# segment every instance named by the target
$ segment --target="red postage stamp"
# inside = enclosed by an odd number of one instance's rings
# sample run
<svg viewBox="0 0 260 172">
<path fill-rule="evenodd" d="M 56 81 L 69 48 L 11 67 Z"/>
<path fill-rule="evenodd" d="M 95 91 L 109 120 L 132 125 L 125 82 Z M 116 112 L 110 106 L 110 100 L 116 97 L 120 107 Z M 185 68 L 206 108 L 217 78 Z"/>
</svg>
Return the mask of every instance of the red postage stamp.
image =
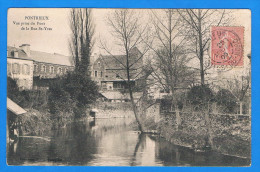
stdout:
<svg viewBox="0 0 260 172">
<path fill-rule="evenodd" d="M 213 26 L 211 29 L 211 64 L 215 66 L 234 66 L 232 67 L 239 66 L 243 66 L 243 57 L 244 37 L 244 27 L 223 27 Z"/>
</svg>

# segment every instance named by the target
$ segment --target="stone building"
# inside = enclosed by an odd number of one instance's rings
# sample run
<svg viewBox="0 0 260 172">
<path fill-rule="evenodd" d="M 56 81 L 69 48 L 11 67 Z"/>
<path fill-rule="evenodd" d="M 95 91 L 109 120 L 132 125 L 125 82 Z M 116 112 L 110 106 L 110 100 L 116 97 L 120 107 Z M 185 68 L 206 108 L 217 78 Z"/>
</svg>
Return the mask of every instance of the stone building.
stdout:
<svg viewBox="0 0 260 172">
<path fill-rule="evenodd" d="M 59 77 L 74 69 L 74 66 L 72 58 L 64 55 L 54 53 L 54 54 L 31 50 L 29 44 L 22 44 L 19 48 L 8 46 L 7 49 L 7 75 L 18 81 L 17 82 L 18 86 L 22 89 L 30 89 L 39 87 L 43 86 L 46 87 L 45 81 Z"/>
<path fill-rule="evenodd" d="M 102 91 L 122 90 L 127 88 L 127 81 L 126 60 L 126 56 L 124 55 L 100 55 L 94 63 L 93 62 L 91 76 L 94 81 L 96 81 Z M 130 74 L 131 82 L 134 86 L 136 84 L 141 75 L 142 68 L 143 62 L 142 55 L 138 49 L 137 48 L 133 48 L 130 52 L 129 64 L 130 68 Z"/>
<path fill-rule="evenodd" d="M 24 90 L 31 89 L 32 89 L 33 85 L 33 60 L 30 58 L 28 56 L 22 49 L 7 46 L 7 76 L 12 78 L 17 81 L 17 84 L 20 89 L 26 89 Z"/>
</svg>

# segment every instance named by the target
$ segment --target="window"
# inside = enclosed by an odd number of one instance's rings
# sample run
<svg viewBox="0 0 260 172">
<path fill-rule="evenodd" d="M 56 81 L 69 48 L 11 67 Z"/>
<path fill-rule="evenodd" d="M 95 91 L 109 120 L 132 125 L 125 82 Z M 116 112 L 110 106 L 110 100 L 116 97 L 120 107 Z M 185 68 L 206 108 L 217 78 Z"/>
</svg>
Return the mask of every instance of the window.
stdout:
<svg viewBox="0 0 260 172">
<path fill-rule="evenodd" d="M 95 77 L 97 77 L 97 71 L 95 71 Z"/>
<path fill-rule="evenodd" d="M 34 72 L 38 72 L 38 65 L 36 64 L 34 64 Z"/>
<path fill-rule="evenodd" d="M 100 77 L 103 77 L 103 74 L 101 70 L 100 75 Z"/>
<path fill-rule="evenodd" d="M 98 67 L 100 67 L 100 62 L 98 62 Z"/>
<path fill-rule="evenodd" d="M 30 73 L 30 68 L 28 64 L 24 64 L 23 66 L 23 70 L 22 71 L 24 75 L 29 75 Z"/>
<path fill-rule="evenodd" d="M 13 64 L 9 63 L 7 65 L 7 73 L 9 76 L 12 72 L 12 68 L 11 70 L 12 65 Z"/>
<path fill-rule="evenodd" d="M 42 72 L 46 72 L 46 66 L 44 65 L 42 65 L 42 69 L 41 70 Z"/>
<path fill-rule="evenodd" d="M 28 65 L 26 65 L 26 69 L 27 73 L 25 74 L 30 75 L 30 66 Z"/>
<path fill-rule="evenodd" d="M 18 63 L 14 63 L 12 66 L 12 70 L 13 74 L 20 74 L 20 65 Z"/>
<path fill-rule="evenodd" d="M 58 69 L 58 74 L 62 74 L 62 68 L 60 66 Z"/>
<path fill-rule="evenodd" d="M 54 67 L 52 65 L 50 68 L 50 73 L 53 74 L 54 74 Z"/>
</svg>

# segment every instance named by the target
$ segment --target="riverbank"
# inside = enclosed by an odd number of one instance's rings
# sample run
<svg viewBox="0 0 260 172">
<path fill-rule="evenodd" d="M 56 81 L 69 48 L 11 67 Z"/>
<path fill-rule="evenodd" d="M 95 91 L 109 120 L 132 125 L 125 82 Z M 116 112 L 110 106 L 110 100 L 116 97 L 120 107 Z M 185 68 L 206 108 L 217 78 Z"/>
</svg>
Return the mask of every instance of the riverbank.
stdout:
<svg viewBox="0 0 260 172">
<path fill-rule="evenodd" d="M 27 111 L 28 112 L 18 117 L 18 121 L 20 126 L 19 133 L 24 136 L 28 135 L 35 136 L 49 136 L 51 135 L 53 130 L 57 130 L 56 129 L 65 127 L 68 124 L 76 120 L 81 120 L 81 118 L 79 118 L 75 119 L 74 115 L 72 113 L 68 113 L 62 112 L 64 113 L 56 114 L 54 115 L 46 111 L 41 111 L 33 109 L 26 109 Z"/>
<path fill-rule="evenodd" d="M 176 122 L 176 116 L 174 112 L 170 114 L 161 114 L 161 120 L 157 123 L 150 120 L 144 122 L 145 126 L 149 129 L 154 129 L 156 126 L 157 133 L 162 137 L 174 144 L 191 148 L 197 151 L 206 151 L 206 147 L 209 143 L 212 149 L 224 154 L 240 157 L 247 158 L 251 159 L 251 118 L 248 116 L 237 116 L 213 114 L 209 114 L 210 120 L 210 136 L 208 140 L 208 132 L 205 124 L 204 115 L 201 113 L 180 113 L 181 123 L 177 129 Z"/>
<path fill-rule="evenodd" d="M 98 102 L 94 104 L 96 105 L 91 106 L 96 109 L 97 109 L 96 116 L 97 119 L 104 118 L 125 118 L 134 117 L 134 112 L 133 114 L 132 108 L 130 102 L 117 102 L 119 103 L 113 102 L 114 103 L 108 102 Z"/>
<path fill-rule="evenodd" d="M 88 114 L 90 114 L 90 110 L 95 108 L 97 111 L 95 114 L 95 118 L 97 119 L 116 118 L 125 118 L 134 117 L 134 115 L 131 109 L 131 104 L 127 103 L 116 103 L 102 102 L 98 102 L 98 103 L 91 105 L 92 106 L 84 111 L 86 111 L 86 115 L 81 117 L 82 118 L 75 118 L 75 115 L 73 113 L 61 112 L 58 114 L 52 114 L 47 111 L 43 110 L 30 109 L 26 109 L 27 113 L 24 114 L 18 117 L 18 120 L 20 124 L 20 132 L 19 130 L 20 135 L 26 135 L 41 136 L 50 135 L 52 131 L 56 129 L 65 127 L 68 124 L 72 122 L 88 119 L 89 120 L 93 120 L 91 116 Z"/>
</svg>

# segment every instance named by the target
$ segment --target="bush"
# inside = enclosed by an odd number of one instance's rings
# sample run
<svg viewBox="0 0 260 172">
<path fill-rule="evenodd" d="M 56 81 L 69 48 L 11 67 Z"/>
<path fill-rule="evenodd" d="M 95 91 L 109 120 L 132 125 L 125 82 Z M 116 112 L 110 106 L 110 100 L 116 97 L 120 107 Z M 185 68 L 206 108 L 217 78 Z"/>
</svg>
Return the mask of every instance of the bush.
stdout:
<svg viewBox="0 0 260 172">
<path fill-rule="evenodd" d="M 236 98 L 235 97 L 229 90 L 225 89 L 222 89 L 217 92 L 216 96 L 215 100 L 216 98 L 217 105 L 221 106 L 223 108 L 223 112 L 228 113 L 233 113 L 235 112 L 236 104 L 237 106 L 236 102 Z"/>
<path fill-rule="evenodd" d="M 214 95 L 212 90 L 206 85 L 202 85 L 200 86 L 195 86 L 190 89 L 187 95 L 187 100 L 188 100 L 190 104 L 200 106 L 207 105 L 208 102 L 210 102 L 214 100 Z"/>
<path fill-rule="evenodd" d="M 86 108 L 97 99 L 98 95 L 98 88 L 94 81 L 91 80 L 90 77 L 77 72 L 72 72 L 61 78 L 59 79 L 52 84 L 50 86 L 49 90 L 50 94 L 48 103 L 49 105 L 50 111 L 53 115 L 54 114 L 62 112 L 74 112 L 75 116 L 76 117 L 80 117 L 85 116 L 86 112 Z"/>
<path fill-rule="evenodd" d="M 15 80 L 9 77 L 7 79 L 7 97 L 11 99 L 13 101 L 20 105 L 21 103 L 25 102 L 25 99 L 21 92 L 20 93 L 19 88 Z"/>
<path fill-rule="evenodd" d="M 46 108 L 47 101 L 48 99 L 48 94 L 46 90 L 25 90 L 19 91 L 19 89 L 16 83 L 16 81 L 9 77 L 7 79 L 7 97 L 8 97 L 19 105 L 24 108 L 29 108 L 29 109 L 33 108 L 38 110 Z"/>
</svg>

